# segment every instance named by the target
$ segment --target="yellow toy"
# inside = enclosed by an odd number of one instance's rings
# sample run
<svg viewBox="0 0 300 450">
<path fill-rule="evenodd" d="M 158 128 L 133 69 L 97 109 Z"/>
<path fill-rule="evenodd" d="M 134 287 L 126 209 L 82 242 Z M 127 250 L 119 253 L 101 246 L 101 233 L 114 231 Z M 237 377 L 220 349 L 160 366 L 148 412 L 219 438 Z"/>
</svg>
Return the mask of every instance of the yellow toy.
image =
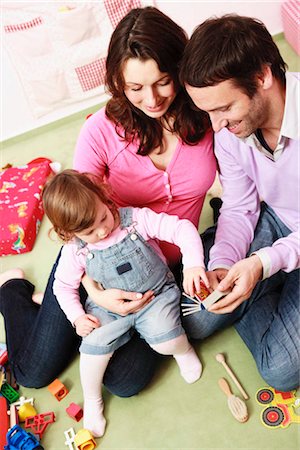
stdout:
<svg viewBox="0 0 300 450">
<path fill-rule="evenodd" d="M 89 430 L 85 429 L 80 429 L 75 436 L 74 441 L 75 445 L 77 446 L 78 450 L 92 450 L 96 447 L 96 443 L 92 435 Z"/>
<path fill-rule="evenodd" d="M 256 394 L 256 398 L 259 404 L 268 405 L 261 413 L 261 420 L 264 425 L 270 428 L 276 428 L 280 427 L 284 428 L 288 427 L 292 423 L 300 423 L 300 415 L 295 412 L 295 409 L 300 406 L 300 398 L 296 398 L 296 391 L 284 392 L 279 391 L 271 387 L 266 387 L 259 390 Z"/>
</svg>

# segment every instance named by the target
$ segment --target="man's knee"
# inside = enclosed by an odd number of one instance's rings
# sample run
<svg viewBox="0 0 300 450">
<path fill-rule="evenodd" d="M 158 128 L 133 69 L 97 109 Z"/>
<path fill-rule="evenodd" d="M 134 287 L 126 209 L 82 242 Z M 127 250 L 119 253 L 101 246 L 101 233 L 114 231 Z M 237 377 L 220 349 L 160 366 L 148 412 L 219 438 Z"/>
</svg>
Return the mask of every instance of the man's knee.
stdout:
<svg viewBox="0 0 300 450">
<path fill-rule="evenodd" d="M 286 361 L 284 365 L 281 364 L 274 360 L 272 361 L 268 361 L 268 365 L 263 366 L 258 368 L 262 377 L 266 382 L 270 386 L 280 391 L 286 392 L 298 388 L 300 384 L 300 364 L 295 362 L 290 361 Z"/>
</svg>

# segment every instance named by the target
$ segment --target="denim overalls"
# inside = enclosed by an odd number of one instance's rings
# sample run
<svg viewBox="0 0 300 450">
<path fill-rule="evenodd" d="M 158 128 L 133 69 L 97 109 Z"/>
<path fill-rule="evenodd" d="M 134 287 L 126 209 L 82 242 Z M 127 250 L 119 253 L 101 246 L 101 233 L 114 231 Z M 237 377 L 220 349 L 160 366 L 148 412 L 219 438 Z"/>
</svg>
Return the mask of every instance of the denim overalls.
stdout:
<svg viewBox="0 0 300 450">
<path fill-rule="evenodd" d="M 83 338 L 80 348 L 81 353 L 96 354 L 106 354 L 112 352 L 130 340 L 134 327 L 150 345 L 161 343 L 172 339 L 184 333 L 180 318 L 180 301 L 181 293 L 175 282 L 172 272 L 155 251 L 136 230 L 132 221 L 132 208 L 120 208 L 120 228 L 127 228 L 128 234 L 118 243 L 108 248 L 101 250 L 89 250 L 87 255 L 86 272 L 92 279 L 102 284 L 105 289 L 116 288 L 128 291 L 143 293 L 149 290 L 153 290 L 156 297 L 139 312 L 123 316 L 110 312 L 104 308 L 97 305 L 88 297 L 85 307 L 86 312 L 95 316 L 100 320 L 101 326 L 92 331 L 87 337 Z"/>
</svg>

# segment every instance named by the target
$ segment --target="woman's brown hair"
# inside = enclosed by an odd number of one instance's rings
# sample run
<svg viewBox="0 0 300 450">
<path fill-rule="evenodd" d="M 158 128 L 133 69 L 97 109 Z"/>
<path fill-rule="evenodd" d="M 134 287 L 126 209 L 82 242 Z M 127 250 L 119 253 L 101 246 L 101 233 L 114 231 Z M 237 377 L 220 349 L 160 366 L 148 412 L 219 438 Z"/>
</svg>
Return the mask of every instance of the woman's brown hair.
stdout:
<svg viewBox="0 0 300 450">
<path fill-rule="evenodd" d="M 94 224 L 97 213 L 97 204 L 96 200 L 98 199 L 108 207 L 116 218 L 117 214 L 117 207 L 111 199 L 108 186 L 102 182 L 102 179 L 92 174 L 86 173 L 80 173 L 74 170 L 68 169 L 50 178 L 44 187 L 42 195 L 44 211 L 53 225 L 53 229 L 62 240 L 66 242 L 73 238 L 75 234 L 80 232 L 90 227 Z"/>
<path fill-rule="evenodd" d="M 109 119 L 115 123 L 117 133 L 128 142 L 133 142 L 136 138 L 139 144 L 137 154 L 148 155 L 152 150 L 163 146 L 163 126 L 161 121 L 149 117 L 139 109 L 133 106 L 124 93 L 124 87 L 123 68 L 126 61 L 131 58 L 137 58 L 143 61 L 153 59 L 157 64 L 161 72 L 169 74 L 173 81 L 177 95 L 166 114 L 164 118 L 171 130 L 177 133 L 184 142 L 191 145 L 196 144 L 205 134 L 208 124 L 205 113 L 190 109 L 190 100 L 178 81 L 178 71 L 179 63 L 188 39 L 183 29 L 174 22 L 170 18 L 154 7 L 132 9 L 120 22 L 113 33 L 110 41 L 106 63 L 106 87 L 112 96 L 106 106 L 106 113 Z"/>
</svg>

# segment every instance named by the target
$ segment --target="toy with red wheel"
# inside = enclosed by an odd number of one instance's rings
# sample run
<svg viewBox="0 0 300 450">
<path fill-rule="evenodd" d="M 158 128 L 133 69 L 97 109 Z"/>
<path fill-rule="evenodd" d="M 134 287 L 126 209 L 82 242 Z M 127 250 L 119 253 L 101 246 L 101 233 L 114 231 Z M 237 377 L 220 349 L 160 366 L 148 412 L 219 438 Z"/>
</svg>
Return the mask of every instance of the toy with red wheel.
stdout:
<svg viewBox="0 0 300 450">
<path fill-rule="evenodd" d="M 280 427 L 280 426 L 283 422 L 285 418 L 285 416 L 283 410 L 279 407 L 274 406 L 270 406 L 263 410 L 261 415 L 261 419 L 264 424 L 269 427 L 276 428 Z"/>
</svg>

